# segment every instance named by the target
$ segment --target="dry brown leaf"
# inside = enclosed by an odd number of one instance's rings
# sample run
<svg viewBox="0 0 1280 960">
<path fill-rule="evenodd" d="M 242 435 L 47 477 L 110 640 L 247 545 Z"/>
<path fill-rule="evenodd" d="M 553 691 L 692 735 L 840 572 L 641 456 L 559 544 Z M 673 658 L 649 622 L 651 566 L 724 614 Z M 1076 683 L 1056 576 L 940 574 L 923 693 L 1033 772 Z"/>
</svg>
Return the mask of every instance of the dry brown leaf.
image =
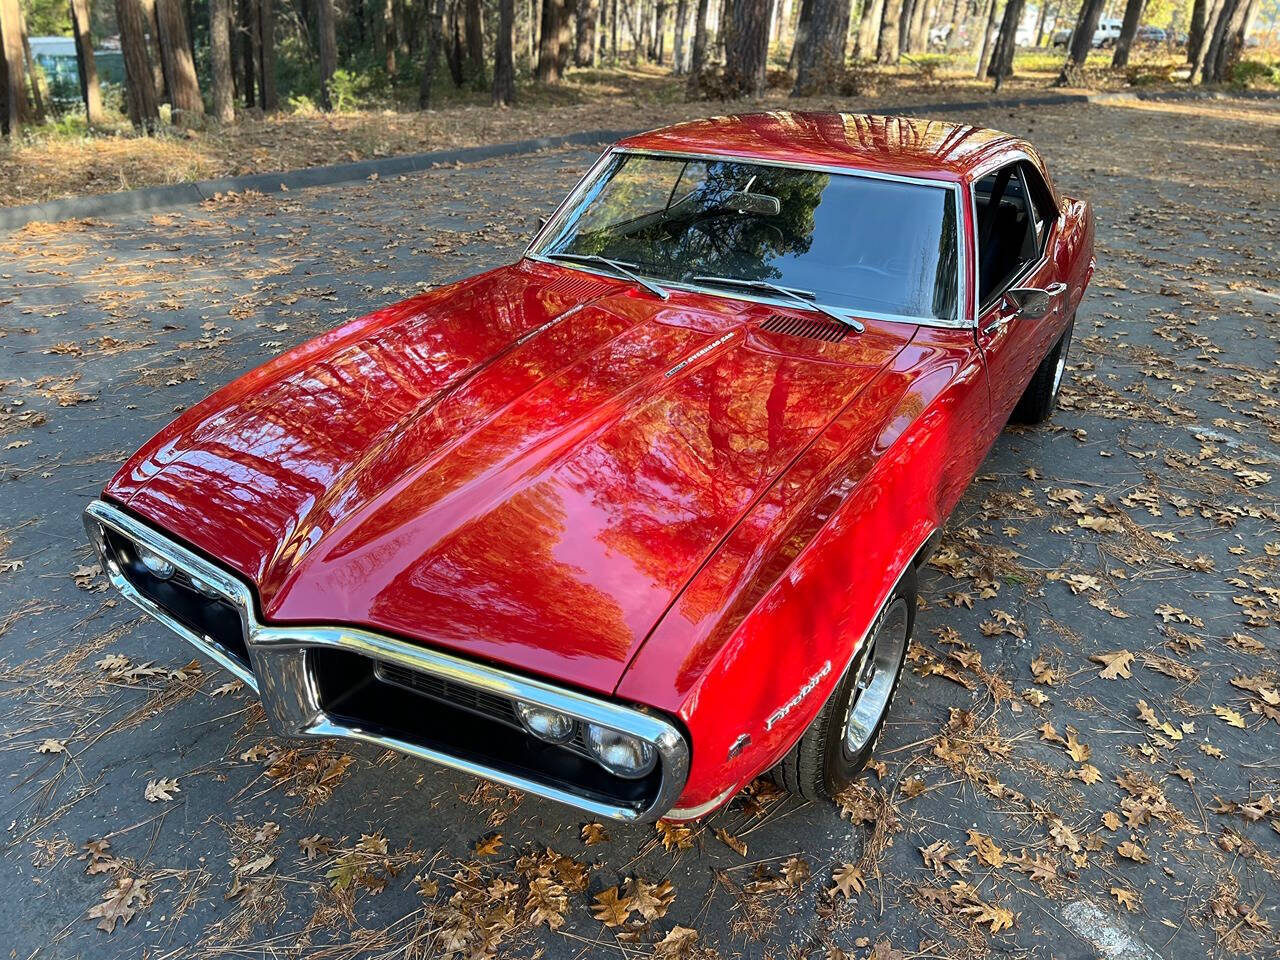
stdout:
<svg viewBox="0 0 1280 960">
<path fill-rule="evenodd" d="M 595 904 L 592 908 L 593 916 L 607 927 L 616 927 L 625 924 L 634 907 L 630 898 L 623 896 L 619 896 L 619 889 L 615 886 L 605 890 L 595 896 Z"/>
<path fill-rule="evenodd" d="M 978 859 L 983 865 L 995 868 L 1003 867 L 1005 860 L 1004 853 L 994 842 L 991 838 L 971 828 L 968 832 L 967 845 L 973 848 Z"/>
<path fill-rule="evenodd" d="M 834 885 L 828 892 L 832 896 L 839 894 L 847 898 L 862 892 L 865 887 L 865 882 L 861 868 L 853 864 L 842 864 L 835 869 L 833 876 Z"/>
<path fill-rule="evenodd" d="M 148 802 L 167 801 L 172 801 L 174 793 L 180 792 L 177 778 L 162 778 L 149 781 L 144 791 L 144 797 Z"/>
<path fill-rule="evenodd" d="M 1102 664 L 1104 668 L 1100 673 L 1101 678 L 1111 680 L 1119 678 L 1131 678 L 1132 674 L 1130 668 L 1135 658 L 1133 653 L 1127 650 L 1120 650 L 1092 655 L 1088 658 L 1093 662 Z"/>
<path fill-rule="evenodd" d="M 89 919 L 99 919 L 97 928 L 112 934 L 118 922 L 124 925 L 128 924 L 145 903 L 146 891 L 146 880 L 124 876 L 116 880 L 116 885 L 108 894 L 105 900 L 91 908 L 88 913 Z"/>
<path fill-rule="evenodd" d="M 747 854 L 747 845 L 744 841 L 729 833 L 725 828 L 716 828 L 715 833 L 716 837 L 741 856 L 745 857 Z"/>
</svg>

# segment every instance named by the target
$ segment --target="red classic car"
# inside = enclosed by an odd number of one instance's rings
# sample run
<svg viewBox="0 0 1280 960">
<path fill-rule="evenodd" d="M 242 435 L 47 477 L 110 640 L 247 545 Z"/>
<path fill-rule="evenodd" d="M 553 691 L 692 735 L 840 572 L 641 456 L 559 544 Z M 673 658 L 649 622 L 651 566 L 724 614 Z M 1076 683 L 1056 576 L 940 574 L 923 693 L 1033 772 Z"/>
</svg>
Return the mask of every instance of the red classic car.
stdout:
<svg viewBox="0 0 1280 960">
<path fill-rule="evenodd" d="M 1057 193 L 1036 151 L 1012 135 L 944 122 L 833 114 L 775 113 L 694 121 L 629 138 L 609 148 L 542 227 L 520 261 L 426 293 L 343 325 L 264 364 L 182 414 L 127 462 L 86 512 L 86 525 L 116 588 L 260 694 L 273 732 L 365 740 L 619 820 L 690 819 L 714 810 L 764 770 L 804 797 L 828 797 L 848 783 L 871 753 L 898 683 L 916 611 L 916 572 L 1005 422 L 1048 417 L 1061 384 L 1076 309 L 1094 268 L 1091 207 Z"/>
</svg>

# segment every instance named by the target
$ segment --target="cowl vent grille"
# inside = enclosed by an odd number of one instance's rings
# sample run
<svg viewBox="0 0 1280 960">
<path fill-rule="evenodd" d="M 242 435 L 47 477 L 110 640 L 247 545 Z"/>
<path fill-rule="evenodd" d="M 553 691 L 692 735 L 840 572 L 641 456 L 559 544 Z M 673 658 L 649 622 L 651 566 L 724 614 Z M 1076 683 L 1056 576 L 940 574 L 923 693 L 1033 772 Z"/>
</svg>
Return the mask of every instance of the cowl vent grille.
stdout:
<svg viewBox="0 0 1280 960">
<path fill-rule="evenodd" d="M 557 277 L 545 287 L 547 293 L 553 293 L 566 298 L 586 300 L 597 298 L 610 289 L 613 284 L 609 281 L 594 277 L 578 275 Z"/>
<path fill-rule="evenodd" d="M 816 320 L 781 314 L 773 314 L 760 325 L 761 329 L 776 333 L 785 334 L 825 342 L 839 342 L 844 340 L 849 328 L 837 322 Z"/>
</svg>

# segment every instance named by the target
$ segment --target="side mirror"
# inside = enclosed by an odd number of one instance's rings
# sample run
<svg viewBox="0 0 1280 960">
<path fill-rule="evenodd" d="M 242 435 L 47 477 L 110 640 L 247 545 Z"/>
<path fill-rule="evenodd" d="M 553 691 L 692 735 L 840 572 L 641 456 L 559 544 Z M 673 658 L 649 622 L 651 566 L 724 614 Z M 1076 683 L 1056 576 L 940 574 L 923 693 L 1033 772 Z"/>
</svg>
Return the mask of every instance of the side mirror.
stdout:
<svg viewBox="0 0 1280 960">
<path fill-rule="evenodd" d="M 535 235 L 541 232 L 550 219 L 546 216 L 537 218 L 535 229 Z"/>
<path fill-rule="evenodd" d="M 1013 288 L 1006 292 L 1006 300 L 1012 308 L 1015 316 L 1031 319 L 1040 319 L 1046 316 L 1052 309 L 1052 297 L 1048 291 L 1038 288 Z"/>
</svg>

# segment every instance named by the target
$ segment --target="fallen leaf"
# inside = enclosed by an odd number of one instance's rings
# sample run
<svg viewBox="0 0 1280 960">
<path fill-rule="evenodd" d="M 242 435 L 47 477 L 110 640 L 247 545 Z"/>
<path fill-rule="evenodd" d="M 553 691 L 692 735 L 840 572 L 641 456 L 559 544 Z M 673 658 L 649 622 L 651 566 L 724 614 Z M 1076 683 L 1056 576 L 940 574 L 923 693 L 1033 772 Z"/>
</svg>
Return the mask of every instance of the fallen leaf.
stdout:
<svg viewBox="0 0 1280 960">
<path fill-rule="evenodd" d="M 1127 650 L 1120 650 L 1106 653 L 1092 655 L 1088 658 L 1093 662 L 1101 664 L 1105 667 L 1100 673 L 1101 678 L 1111 680 L 1121 677 L 1128 679 L 1132 676 L 1130 668 L 1134 660 L 1134 654 Z"/>
<path fill-rule="evenodd" d="M 149 802 L 171 801 L 175 798 L 171 795 L 180 791 L 177 778 L 162 778 L 149 781 L 144 792 L 145 799 Z"/>
<path fill-rule="evenodd" d="M 828 892 L 832 896 L 839 894 L 847 898 L 862 892 L 865 887 L 865 882 L 861 868 L 853 864 L 843 864 L 835 869 L 833 876 L 834 885 Z"/>
<path fill-rule="evenodd" d="M 994 842 L 991 838 L 971 828 L 968 832 L 967 845 L 973 848 L 978 859 L 983 865 L 996 868 L 1003 867 L 1005 860 L 1004 853 Z"/>
<path fill-rule="evenodd" d="M 91 908 L 88 913 L 88 918 L 100 920 L 96 927 L 106 932 L 113 933 L 118 922 L 125 926 L 131 921 L 143 904 L 146 896 L 146 880 L 124 876 L 118 879 L 115 886 L 108 894 L 105 900 Z"/>
<path fill-rule="evenodd" d="M 633 909 L 632 900 L 626 896 L 620 897 L 616 886 L 605 890 L 595 896 L 595 904 L 592 908 L 593 916 L 607 927 L 616 927 L 625 924 Z"/>
</svg>

